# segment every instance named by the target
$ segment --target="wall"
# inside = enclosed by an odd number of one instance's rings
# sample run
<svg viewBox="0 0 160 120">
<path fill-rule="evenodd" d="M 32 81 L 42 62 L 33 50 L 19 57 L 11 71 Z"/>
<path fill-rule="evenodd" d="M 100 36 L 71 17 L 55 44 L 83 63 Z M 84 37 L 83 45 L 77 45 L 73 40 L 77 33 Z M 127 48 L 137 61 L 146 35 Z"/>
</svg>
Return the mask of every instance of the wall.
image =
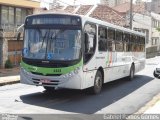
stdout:
<svg viewBox="0 0 160 120">
<path fill-rule="evenodd" d="M 8 59 L 8 42 L 4 37 L 4 35 L 2 31 L 0 33 L 0 40 L 2 52 L 1 50 L 1 54 L 0 58 L 1 56 L 0 64 L 0 68 L 4 68 L 6 60 Z"/>
</svg>

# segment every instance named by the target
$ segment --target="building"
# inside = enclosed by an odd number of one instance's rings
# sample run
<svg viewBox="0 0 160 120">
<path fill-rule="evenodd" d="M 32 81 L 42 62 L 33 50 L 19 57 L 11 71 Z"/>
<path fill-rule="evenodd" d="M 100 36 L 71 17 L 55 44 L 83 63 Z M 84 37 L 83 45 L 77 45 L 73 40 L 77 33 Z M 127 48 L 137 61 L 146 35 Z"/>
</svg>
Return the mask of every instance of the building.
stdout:
<svg viewBox="0 0 160 120">
<path fill-rule="evenodd" d="M 112 8 L 115 10 L 119 12 L 125 16 L 126 14 L 130 12 L 130 3 L 129 2 L 125 2 L 125 3 L 118 5 Z M 133 11 L 134 13 L 138 13 L 145 14 L 146 12 L 145 3 L 144 2 L 137 4 L 133 4 Z"/>
<path fill-rule="evenodd" d="M 156 46 L 157 46 L 157 51 L 160 51 L 160 31 L 157 30 L 157 28 L 160 28 L 160 15 L 155 13 L 151 12 L 152 22 L 152 38 L 151 45 Z"/>
<path fill-rule="evenodd" d="M 147 5 L 146 6 L 148 11 L 153 12 L 159 14 L 160 14 L 160 0 L 152 0 L 151 2 L 147 2 Z"/>
<path fill-rule="evenodd" d="M 144 1 L 140 0 L 136 0 L 135 3 L 136 4 L 140 4 Z"/>
<path fill-rule="evenodd" d="M 35 1 L 27 0 L 0 0 L 0 67 L 4 67 L 6 60 L 9 59 L 11 60 L 12 64 L 17 64 L 20 62 L 21 56 L 20 58 L 21 50 L 23 45 L 23 41 L 16 41 L 16 33 L 17 27 L 24 23 L 24 20 L 27 15 L 33 14 L 35 9 L 40 7 L 40 3 Z"/>
<path fill-rule="evenodd" d="M 108 5 L 110 7 L 115 7 L 115 6 L 131 1 L 129 0 L 100 0 L 100 3 L 104 5 Z"/>
<path fill-rule="evenodd" d="M 160 51 L 160 32 L 158 31 L 157 30 L 158 27 L 160 27 L 160 15 L 159 15 L 155 13 L 149 13 L 152 12 L 147 10 L 146 5 L 149 3 L 146 3 L 141 0 L 137 0 L 135 3 L 137 4 L 133 4 L 133 14 L 132 29 L 137 31 L 142 32 L 146 34 L 146 42 L 147 54 L 148 56 L 151 52 L 151 55 L 155 54 L 157 51 Z M 125 3 L 114 7 L 112 8 L 115 9 L 117 11 L 119 11 L 122 15 L 126 16 L 126 18 L 129 27 L 130 17 L 130 3 Z M 153 2 L 158 4 L 160 1 L 160 0 L 156 1 L 157 0 L 153 0 Z"/>
<path fill-rule="evenodd" d="M 147 48 L 152 46 L 152 40 L 151 42 L 152 36 L 152 17 L 150 15 L 146 15 L 138 13 L 134 13 L 132 25 L 133 26 L 133 30 L 141 32 L 145 34 L 146 34 L 146 46 Z"/>
</svg>

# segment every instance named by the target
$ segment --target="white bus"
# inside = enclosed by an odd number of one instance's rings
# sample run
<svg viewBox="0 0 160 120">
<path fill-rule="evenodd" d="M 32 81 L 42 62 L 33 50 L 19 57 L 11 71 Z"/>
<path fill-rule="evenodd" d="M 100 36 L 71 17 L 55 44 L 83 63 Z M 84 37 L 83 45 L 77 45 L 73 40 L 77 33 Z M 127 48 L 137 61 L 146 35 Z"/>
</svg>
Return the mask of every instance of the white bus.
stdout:
<svg viewBox="0 0 160 120">
<path fill-rule="evenodd" d="M 99 20 L 85 16 L 65 14 L 58 14 L 48 13 L 46 14 L 39 14 L 26 17 L 24 28 L 24 48 L 22 54 L 22 58 L 20 74 L 20 79 L 21 83 L 39 86 L 42 86 L 48 91 L 60 88 L 77 89 L 83 89 L 90 88 L 91 91 L 96 94 L 100 92 L 104 83 L 126 77 L 130 80 L 133 79 L 135 73 L 145 68 L 145 35 L 141 33 L 134 31 L 121 27 Z"/>
</svg>

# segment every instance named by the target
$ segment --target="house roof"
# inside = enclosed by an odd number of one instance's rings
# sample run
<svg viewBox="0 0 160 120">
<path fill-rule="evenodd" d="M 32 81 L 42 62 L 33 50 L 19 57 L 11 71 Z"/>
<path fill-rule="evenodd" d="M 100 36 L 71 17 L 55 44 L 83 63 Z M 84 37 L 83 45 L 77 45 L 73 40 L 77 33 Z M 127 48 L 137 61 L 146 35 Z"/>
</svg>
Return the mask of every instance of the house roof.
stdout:
<svg viewBox="0 0 160 120">
<path fill-rule="evenodd" d="M 126 25 L 125 24 L 125 20 L 121 14 L 117 11 L 111 8 L 106 5 L 98 5 L 89 16 L 94 18 L 109 22 L 110 23 L 122 26 Z"/>
<path fill-rule="evenodd" d="M 77 10 L 76 14 L 85 15 L 89 12 L 94 5 L 81 5 L 79 9 Z"/>
<path fill-rule="evenodd" d="M 121 13 L 127 13 L 130 9 L 130 3 L 126 2 L 126 3 L 121 4 L 117 6 L 113 7 L 113 9 Z M 133 6 L 133 11 L 137 13 L 144 13 L 145 11 L 145 3 L 141 3 L 136 5 L 134 3 Z"/>
<path fill-rule="evenodd" d="M 74 12 L 77 6 L 70 6 L 72 5 L 68 6 L 64 9 L 65 12 L 72 13 Z"/>
<path fill-rule="evenodd" d="M 61 12 L 69 13 L 73 14 L 86 15 L 90 17 L 98 19 L 104 21 L 114 24 L 121 26 L 124 26 L 126 22 L 126 21 L 123 16 L 122 14 L 117 11 L 111 8 L 106 5 L 103 5 L 99 4 L 97 5 L 89 5 L 73 6 L 68 6 L 64 9 L 59 12 L 63 13 Z M 57 12 L 57 9 L 52 9 L 54 10 L 49 10 L 49 12 Z"/>
</svg>

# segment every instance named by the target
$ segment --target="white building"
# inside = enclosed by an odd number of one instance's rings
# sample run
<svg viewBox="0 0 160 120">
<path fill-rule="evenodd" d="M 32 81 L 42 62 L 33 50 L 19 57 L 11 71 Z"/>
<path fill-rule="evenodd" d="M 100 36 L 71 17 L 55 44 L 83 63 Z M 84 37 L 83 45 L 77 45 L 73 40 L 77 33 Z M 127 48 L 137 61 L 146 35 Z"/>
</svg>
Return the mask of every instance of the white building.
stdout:
<svg viewBox="0 0 160 120">
<path fill-rule="evenodd" d="M 160 32 L 156 29 L 159 28 L 160 28 L 160 15 L 155 13 L 151 13 L 150 15 L 146 15 L 135 13 L 134 12 L 133 21 L 133 29 L 137 31 L 142 32 L 146 34 L 146 36 L 147 40 L 146 38 L 147 45 L 146 43 L 147 47 L 146 45 L 147 49 L 149 47 L 153 47 L 153 46 L 157 47 L 157 51 L 160 51 Z"/>
<path fill-rule="evenodd" d="M 158 50 L 160 50 L 160 31 L 157 30 L 157 28 L 160 28 L 160 15 L 152 12 L 151 14 L 152 18 L 152 45 L 157 45 L 158 46 Z"/>
<path fill-rule="evenodd" d="M 132 25 L 134 30 L 145 33 L 146 35 L 146 39 L 147 47 L 149 47 L 153 44 L 151 43 L 152 33 L 152 19 L 150 15 L 145 15 L 137 13 L 134 13 L 133 18 L 133 25 Z"/>
</svg>

